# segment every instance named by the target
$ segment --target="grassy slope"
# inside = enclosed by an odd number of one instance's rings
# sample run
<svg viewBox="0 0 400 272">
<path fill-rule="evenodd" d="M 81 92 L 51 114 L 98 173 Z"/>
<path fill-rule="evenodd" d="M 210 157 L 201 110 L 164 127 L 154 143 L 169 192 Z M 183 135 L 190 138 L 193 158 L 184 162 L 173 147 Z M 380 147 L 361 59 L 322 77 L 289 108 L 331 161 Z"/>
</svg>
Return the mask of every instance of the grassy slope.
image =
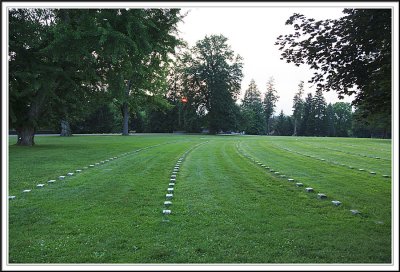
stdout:
<svg viewBox="0 0 400 272">
<path fill-rule="evenodd" d="M 18 198 L 9 202 L 10 263 L 386 263 L 391 261 L 390 212 L 390 180 L 330 163 L 330 154 L 321 148 L 315 149 L 308 147 L 315 145 L 337 149 L 343 148 L 342 144 L 318 138 L 300 138 L 301 144 L 293 138 L 251 137 L 206 137 L 209 142 L 196 147 L 198 143 L 206 142 L 203 136 L 76 137 L 69 138 L 37 137 L 38 146 L 29 149 L 10 146 L 10 195 L 15 194 Z M 328 201 L 317 200 L 315 194 L 308 194 L 281 178 L 274 176 L 243 156 L 236 147 L 238 143 L 241 149 L 260 161 L 327 194 Z M 161 143 L 162 145 L 126 155 L 106 164 L 39 189 L 34 188 L 35 184 L 98 161 L 130 151 Z M 170 222 L 164 222 L 161 212 L 170 174 L 177 159 L 187 150 L 193 147 L 182 164 L 176 183 Z M 355 139 L 344 144 L 359 146 L 343 149 L 347 152 L 379 154 L 382 158 L 390 158 L 390 148 L 387 141 L 361 141 Z M 389 171 L 384 160 L 371 160 L 367 165 L 385 172 Z M 321 161 L 295 153 L 294 150 L 325 157 L 327 161 Z M 365 216 L 352 216 L 348 208 L 359 208 Z M 344 203 L 342 207 L 334 207 L 330 202 L 333 196 Z M 29 194 L 20 194 L 21 189 L 33 189 Z M 293 151 L 286 151 L 283 146 Z"/>
</svg>

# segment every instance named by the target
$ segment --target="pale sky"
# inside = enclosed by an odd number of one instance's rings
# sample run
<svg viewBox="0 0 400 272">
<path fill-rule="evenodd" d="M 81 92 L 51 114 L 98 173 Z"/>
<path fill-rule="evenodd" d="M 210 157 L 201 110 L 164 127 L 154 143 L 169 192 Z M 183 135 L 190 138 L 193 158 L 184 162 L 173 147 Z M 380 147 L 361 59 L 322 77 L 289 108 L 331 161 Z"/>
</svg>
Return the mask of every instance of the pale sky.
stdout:
<svg viewBox="0 0 400 272">
<path fill-rule="evenodd" d="M 312 77 L 313 72 L 306 65 L 298 67 L 293 64 L 280 59 L 280 52 L 274 44 L 277 36 L 293 32 L 293 27 L 285 25 L 286 20 L 294 13 L 300 13 L 317 20 L 338 18 L 344 16 L 342 12 L 343 7 L 298 7 L 265 7 L 195 7 L 183 9 L 183 12 L 189 11 L 188 15 L 184 18 L 184 22 L 179 25 L 180 36 L 191 46 L 195 45 L 196 41 L 203 39 L 206 35 L 221 34 L 228 38 L 228 43 L 235 53 L 242 56 L 244 65 L 241 98 L 253 78 L 262 94 L 266 92 L 266 83 L 271 76 L 275 78 L 275 87 L 280 97 L 276 105 L 275 114 L 283 110 L 286 115 L 292 115 L 292 98 L 297 91 L 298 85 L 302 79 L 305 83 L 305 95 L 310 92 L 314 95 L 316 89 L 306 82 Z M 338 101 L 351 102 L 354 97 L 347 97 L 343 100 L 338 100 L 336 92 L 325 92 L 324 96 L 328 103 L 333 103 Z"/>
</svg>

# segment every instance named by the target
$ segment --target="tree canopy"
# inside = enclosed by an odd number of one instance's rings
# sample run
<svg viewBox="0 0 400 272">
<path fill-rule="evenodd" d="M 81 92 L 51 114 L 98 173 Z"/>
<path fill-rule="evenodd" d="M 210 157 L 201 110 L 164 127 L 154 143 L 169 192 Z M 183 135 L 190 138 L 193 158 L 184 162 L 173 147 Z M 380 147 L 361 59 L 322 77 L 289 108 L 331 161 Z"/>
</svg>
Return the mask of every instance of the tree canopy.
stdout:
<svg viewBox="0 0 400 272">
<path fill-rule="evenodd" d="M 168 62 L 176 46 L 180 43 L 176 35 L 176 24 L 182 19 L 178 9 L 11 9 L 9 13 L 10 31 L 9 56 L 10 78 L 10 127 L 16 128 L 18 135 L 18 144 L 33 145 L 34 131 L 52 118 L 59 119 L 82 114 L 82 110 L 100 93 L 106 93 L 110 99 L 120 106 L 125 118 L 129 109 L 146 102 L 164 104 L 162 95 L 167 89 L 166 79 Z M 124 132 L 128 129 L 125 125 Z"/>
<path fill-rule="evenodd" d="M 295 13 L 286 21 L 286 25 L 292 25 L 295 30 L 293 34 L 281 35 L 277 38 L 276 44 L 282 52 L 282 58 L 288 62 L 297 65 L 306 64 L 315 71 L 314 76 L 310 79 L 310 83 L 315 83 L 317 88 L 326 91 L 333 90 L 338 93 L 339 98 L 349 95 L 356 94 L 353 104 L 358 106 L 363 105 L 368 109 L 367 114 L 377 114 L 382 113 L 390 118 L 391 110 L 391 36 L 392 32 L 391 25 L 392 11 L 388 9 L 343 9 L 344 16 L 338 19 L 330 19 L 317 21 L 311 18 L 307 18 L 303 15 Z"/>
</svg>

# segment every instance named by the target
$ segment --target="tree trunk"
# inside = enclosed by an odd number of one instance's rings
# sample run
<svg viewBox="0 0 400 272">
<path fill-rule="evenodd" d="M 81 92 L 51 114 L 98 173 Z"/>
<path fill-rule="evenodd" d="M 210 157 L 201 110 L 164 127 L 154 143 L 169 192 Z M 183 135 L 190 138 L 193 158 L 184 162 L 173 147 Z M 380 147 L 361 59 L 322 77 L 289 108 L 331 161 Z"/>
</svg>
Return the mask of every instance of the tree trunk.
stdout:
<svg viewBox="0 0 400 272">
<path fill-rule="evenodd" d="M 60 136 L 70 136 L 72 135 L 70 127 L 69 122 L 65 120 L 62 120 L 61 123 L 61 131 Z"/>
<path fill-rule="evenodd" d="M 131 86 L 131 80 L 128 80 L 125 91 L 125 100 L 122 105 L 123 123 L 123 130 L 122 135 L 124 136 L 128 136 L 129 134 L 129 103 L 128 105 L 129 94 Z"/>
<path fill-rule="evenodd" d="M 35 145 L 34 139 L 34 135 L 35 131 L 34 127 L 30 126 L 25 126 L 27 127 L 21 127 L 16 129 L 18 139 L 17 141 L 17 145 L 24 146 L 31 146 Z"/>
<path fill-rule="evenodd" d="M 292 136 L 297 136 L 297 121 L 295 118 L 294 123 L 294 132 Z"/>
<path fill-rule="evenodd" d="M 128 136 L 129 134 L 129 126 L 128 128 L 129 122 L 129 114 L 128 103 L 126 102 L 124 102 L 122 106 L 123 118 L 123 130 L 122 135 L 124 136 Z"/>
</svg>

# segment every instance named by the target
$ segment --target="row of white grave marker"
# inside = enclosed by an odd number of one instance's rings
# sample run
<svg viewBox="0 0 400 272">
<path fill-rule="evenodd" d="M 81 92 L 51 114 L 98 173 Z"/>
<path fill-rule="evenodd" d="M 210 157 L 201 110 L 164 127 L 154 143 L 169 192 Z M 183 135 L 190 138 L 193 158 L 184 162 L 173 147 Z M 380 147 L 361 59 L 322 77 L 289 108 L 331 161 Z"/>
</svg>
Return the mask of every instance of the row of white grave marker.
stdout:
<svg viewBox="0 0 400 272">
<path fill-rule="evenodd" d="M 164 202 L 164 208 L 162 211 L 163 215 L 167 216 L 171 214 L 172 212 L 170 206 L 172 205 L 172 201 L 171 201 L 174 195 L 174 191 L 176 182 L 177 175 L 179 171 L 181 165 L 189 152 L 195 148 L 207 142 L 209 141 L 207 141 L 196 145 L 188 150 L 184 152 L 184 154 L 179 158 L 174 167 L 171 174 L 169 181 L 167 190 L 167 194 L 165 195 L 166 199 Z M 163 220 L 166 222 L 169 222 L 169 220 L 166 216 Z"/>
<path fill-rule="evenodd" d="M 238 144 L 236 146 L 238 150 L 242 155 L 258 165 L 264 169 L 268 170 L 270 172 L 280 176 L 280 177 L 285 178 L 287 176 L 282 174 L 278 171 L 276 171 L 272 169 L 268 166 L 258 161 L 246 153 L 242 150 L 241 149 Z M 328 199 L 326 195 L 322 193 L 317 193 L 317 198 L 322 200 L 324 199 Z M 339 206 L 343 203 L 337 200 L 332 200 L 331 203 L 335 206 Z M 314 188 L 310 187 L 306 187 L 304 192 L 310 193 L 314 192 Z M 349 211 L 354 215 L 360 214 L 361 213 L 357 210 L 353 210 L 353 209 Z M 304 187 L 304 184 L 300 182 L 296 182 L 295 185 L 297 187 Z M 292 178 L 291 178 L 286 179 L 290 182 L 296 181 Z"/>
<path fill-rule="evenodd" d="M 295 151 L 288 148 L 277 146 L 277 147 L 286 151 L 298 154 L 304 156 L 322 161 L 326 161 L 326 162 L 331 164 L 338 165 L 342 166 L 347 167 L 350 169 L 353 169 L 358 170 L 352 166 L 348 166 L 342 163 L 339 163 L 335 161 L 327 161 L 325 159 L 321 158 L 319 158 L 316 156 L 305 154 L 298 151 Z M 370 171 L 368 172 L 372 175 L 376 175 L 376 172 L 374 171 Z M 388 175 L 382 175 L 382 177 L 387 178 L 391 177 Z M 361 168 L 359 168 L 358 171 L 366 171 L 365 169 Z M 375 158 L 380 158 L 378 157 L 377 157 Z"/>
<path fill-rule="evenodd" d="M 376 159 L 386 160 L 390 161 L 390 159 L 382 158 L 378 156 L 373 155 L 369 155 L 354 153 L 341 150 L 325 147 L 323 148 L 326 149 L 342 153 L 349 154 L 349 155 L 362 157 Z"/>
<path fill-rule="evenodd" d="M 75 172 L 69 172 L 65 175 L 62 175 L 57 178 L 60 180 L 65 180 L 66 177 L 74 176 L 75 173 L 77 174 L 82 172 L 83 170 L 97 166 L 101 165 L 119 158 L 118 156 L 114 156 L 116 157 L 111 157 L 102 161 L 91 164 L 80 169 L 75 170 Z M 127 152 L 121 154 L 120 157 L 123 157 L 132 154 L 151 148 L 161 145 L 162 144 L 156 144 L 158 145 L 154 145 L 138 149 L 133 151 Z M 40 183 L 35 186 L 38 188 L 42 188 L 46 185 L 44 183 Z M 28 193 L 32 191 L 31 189 L 25 189 L 21 192 L 24 193 Z M 56 182 L 57 181 L 53 179 L 46 182 L 49 184 L 51 184 Z M 16 196 L 13 195 L 8 197 L 8 199 L 16 199 Z"/>
</svg>

